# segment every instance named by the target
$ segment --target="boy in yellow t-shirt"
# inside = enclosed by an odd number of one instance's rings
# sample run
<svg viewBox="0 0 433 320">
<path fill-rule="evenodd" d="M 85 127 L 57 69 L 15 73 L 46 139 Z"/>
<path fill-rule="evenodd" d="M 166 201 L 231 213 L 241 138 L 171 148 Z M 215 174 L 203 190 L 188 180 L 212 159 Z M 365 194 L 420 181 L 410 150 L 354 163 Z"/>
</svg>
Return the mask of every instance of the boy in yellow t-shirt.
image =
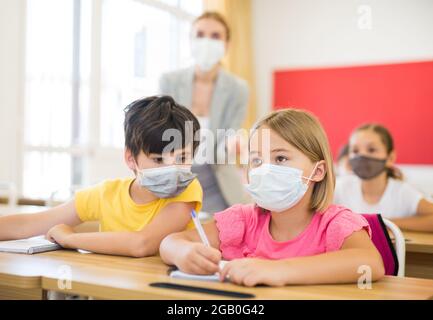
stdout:
<svg viewBox="0 0 433 320">
<path fill-rule="evenodd" d="M 182 231 L 193 226 L 191 219 L 191 210 L 201 210 L 203 193 L 199 182 L 191 172 L 191 166 L 194 153 L 199 143 L 194 137 L 199 129 L 199 123 L 192 113 L 186 108 L 177 104 L 171 97 L 163 96 L 138 100 L 129 105 L 125 110 L 125 162 L 135 174 L 135 178 L 107 181 L 93 187 L 77 192 L 74 199 L 67 203 L 40 213 L 27 215 L 13 215 L 0 218 L 0 240 L 9 240 L 26 238 L 46 233 L 48 239 L 59 244 L 65 248 L 78 248 L 98 253 L 138 257 L 148 256 L 157 254 L 161 240 L 169 234 Z M 87 233 L 74 233 L 72 228 L 85 221 L 99 221 L 101 232 Z"/>
</svg>

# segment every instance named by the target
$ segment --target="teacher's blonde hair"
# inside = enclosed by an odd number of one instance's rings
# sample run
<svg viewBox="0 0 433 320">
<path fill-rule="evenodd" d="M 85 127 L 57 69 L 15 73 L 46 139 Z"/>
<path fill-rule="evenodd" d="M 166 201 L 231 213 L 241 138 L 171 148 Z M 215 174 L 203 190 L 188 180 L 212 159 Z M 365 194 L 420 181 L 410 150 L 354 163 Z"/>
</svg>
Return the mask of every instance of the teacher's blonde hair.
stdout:
<svg viewBox="0 0 433 320">
<path fill-rule="evenodd" d="M 324 212 L 331 204 L 333 200 L 335 185 L 335 178 L 333 162 L 329 144 L 327 136 L 320 122 L 314 115 L 307 111 L 303 110 L 290 108 L 273 112 L 255 124 L 254 129 L 255 130 L 263 126 L 267 126 L 274 131 L 289 143 L 298 149 L 310 159 L 313 163 L 324 160 L 326 167 L 326 173 L 323 180 L 315 183 L 312 195 L 310 207 L 313 211 Z"/>
</svg>

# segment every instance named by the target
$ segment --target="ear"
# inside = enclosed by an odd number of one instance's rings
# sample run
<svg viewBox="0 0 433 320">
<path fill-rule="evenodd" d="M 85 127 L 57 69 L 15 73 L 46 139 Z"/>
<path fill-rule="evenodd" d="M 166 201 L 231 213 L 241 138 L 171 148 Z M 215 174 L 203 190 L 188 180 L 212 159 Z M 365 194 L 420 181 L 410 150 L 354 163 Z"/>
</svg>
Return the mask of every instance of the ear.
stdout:
<svg viewBox="0 0 433 320">
<path fill-rule="evenodd" d="M 322 181 L 325 177 L 327 170 L 326 163 L 324 160 L 320 160 L 322 161 L 318 162 L 315 172 L 312 177 L 312 181 L 317 182 L 318 182 Z"/>
<path fill-rule="evenodd" d="M 387 164 L 386 162 L 387 167 L 393 167 L 396 161 L 396 157 L 397 157 L 395 150 L 391 152 L 388 157 Z"/>
<path fill-rule="evenodd" d="M 132 153 L 128 148 L 125 148 L 124 151 L 124 158 L 125 162 L 130 170 L 132 170 L 135 174 L 136 172 L 136 162 L 135 158 Z"/>
</svg>

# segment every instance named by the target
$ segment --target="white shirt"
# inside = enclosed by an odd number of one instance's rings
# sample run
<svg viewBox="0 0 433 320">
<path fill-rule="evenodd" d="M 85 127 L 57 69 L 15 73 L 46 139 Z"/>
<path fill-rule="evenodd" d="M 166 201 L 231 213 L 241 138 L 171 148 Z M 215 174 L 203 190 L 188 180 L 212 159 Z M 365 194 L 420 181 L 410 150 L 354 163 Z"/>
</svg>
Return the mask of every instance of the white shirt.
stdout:
<svg viewBox="0 0 433 320">
<path fill-rule="evenodd" d="M 335 194 L 334 195 L 334 203 L 348 208 L 355 212 L 363 214 L 376 213 L 380 213 L 386 218 L 401 218 L 415 215 L 420 201 L 423 197 L 423 194 L 407 183 L 393 178 L 389 178 L 384 194 L 378 203 L 374 204 L 369 204 L 364 200 L 361 187 L 361 179 L 352 174 L 337 178 Z"/>
</svg>

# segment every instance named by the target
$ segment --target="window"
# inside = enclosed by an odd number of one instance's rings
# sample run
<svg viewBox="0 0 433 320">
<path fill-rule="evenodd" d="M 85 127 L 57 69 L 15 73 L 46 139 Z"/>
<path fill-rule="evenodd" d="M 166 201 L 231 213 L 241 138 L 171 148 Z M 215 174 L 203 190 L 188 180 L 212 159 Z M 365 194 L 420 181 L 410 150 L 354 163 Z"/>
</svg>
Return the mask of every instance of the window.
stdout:
<svg viewBox="0 0 433 320">
<path fill-rule="evenodd" d="M 26 79 L 23 176 L 22 181 L 24 197 L 48 198 L 53 192 L 95 182 L 90 176 L 90 168 L 99 166 L 96 162 L 106 158 L 97 155 L 109 149 L 116 153 L 116 160 L 123 147 L 123 110 L 127 104 L 138 98 L 157 93 L 159 77 L 162 73 L 190 65 L 189 38 L 191 21 L 202 12 L 202 0 L 27 0 Z"/>
<path fill-rule="evenodd" d="M 23 165 L 23 196 L 48 197 L 51 189 L 56 189 L 58 185 L 71 185 L 71 154 L 63 151 L 72 144 L 72 119 L 73 51 L 74 1 L 40 0 L 36 1 L 28 1 L 27 12 L 26 95 L 25 99 L 24 140 L 25 145 Z"/>
<path fill-rule="evenodd" d="M 100 127 L 101 125 L 101 142 L 103 146 L 122 147 L 124 142 L 122 123 L 124 107 L 133 100 L 158 93 L 158 79 L 162 73 L 178 68 L 187 66 L 190 62 L 189 39 L 191 19 L 184 17 L 185 13 L 179 9 L 174 10 L 174 8 L 183 8 L 190 12 L 200 13 L 201 7 L 201 1 L 189 0 L 189 7 L 185 6 L 185 1 L 169 0 L 162 1 L 166 6 L 151 6 L 148 1 L 140 1 L 128 0 L 124 1 L 112 0 L 106 0 L 103 4 L 102 18 L 102 86 Z"/>
</svg>

